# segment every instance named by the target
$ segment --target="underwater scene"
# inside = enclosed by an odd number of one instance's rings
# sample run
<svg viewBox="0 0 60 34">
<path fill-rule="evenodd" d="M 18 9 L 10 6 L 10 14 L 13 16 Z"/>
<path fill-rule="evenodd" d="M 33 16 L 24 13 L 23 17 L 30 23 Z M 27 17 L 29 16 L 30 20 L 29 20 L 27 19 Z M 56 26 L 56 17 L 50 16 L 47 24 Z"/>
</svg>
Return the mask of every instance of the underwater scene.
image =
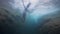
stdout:
<svg viewBox="0 0 60 34">
<path fill-rule="evenodd" d="M 60 34 L 60 0 L 0 0 L 0 34 Z"/>
</svg>

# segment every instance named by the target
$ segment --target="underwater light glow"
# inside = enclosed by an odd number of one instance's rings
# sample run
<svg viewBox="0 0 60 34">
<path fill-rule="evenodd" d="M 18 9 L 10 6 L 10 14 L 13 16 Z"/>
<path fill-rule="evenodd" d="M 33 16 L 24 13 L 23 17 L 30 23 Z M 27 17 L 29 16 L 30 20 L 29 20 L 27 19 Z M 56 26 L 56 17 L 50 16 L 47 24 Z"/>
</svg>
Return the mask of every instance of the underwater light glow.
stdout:
<svg viewBox="0 0 60 34">
<path fill-rule="evenodd" d="M 30 11 L 33 13 L 28 13 L 34 18 L 35 17 L 36 18 L 40 16 L 40 15 L 44 15 L 52 12 L 55 11 L 55 8 L 53 3 L 51 1 L 53 0 L 23 0 L 24 2 L 24 4 L 26 7 L 29 2 L 31 3 L 31 4 L 28 9 L 29 11 L 33 9 L 35 9 L 34 11 Z M 15 9 L 19 8 L 21 13 L 22 11 L 23 13 L 24 8 L 23 5 L 22 0 L 18 0 L 14 0 L 14 3 L 11 3 L 10 1 L 10 3 L 14 9 Z M 35 6 L 36 6 L 36 7 L 35 8 Z"/>
</svg>

